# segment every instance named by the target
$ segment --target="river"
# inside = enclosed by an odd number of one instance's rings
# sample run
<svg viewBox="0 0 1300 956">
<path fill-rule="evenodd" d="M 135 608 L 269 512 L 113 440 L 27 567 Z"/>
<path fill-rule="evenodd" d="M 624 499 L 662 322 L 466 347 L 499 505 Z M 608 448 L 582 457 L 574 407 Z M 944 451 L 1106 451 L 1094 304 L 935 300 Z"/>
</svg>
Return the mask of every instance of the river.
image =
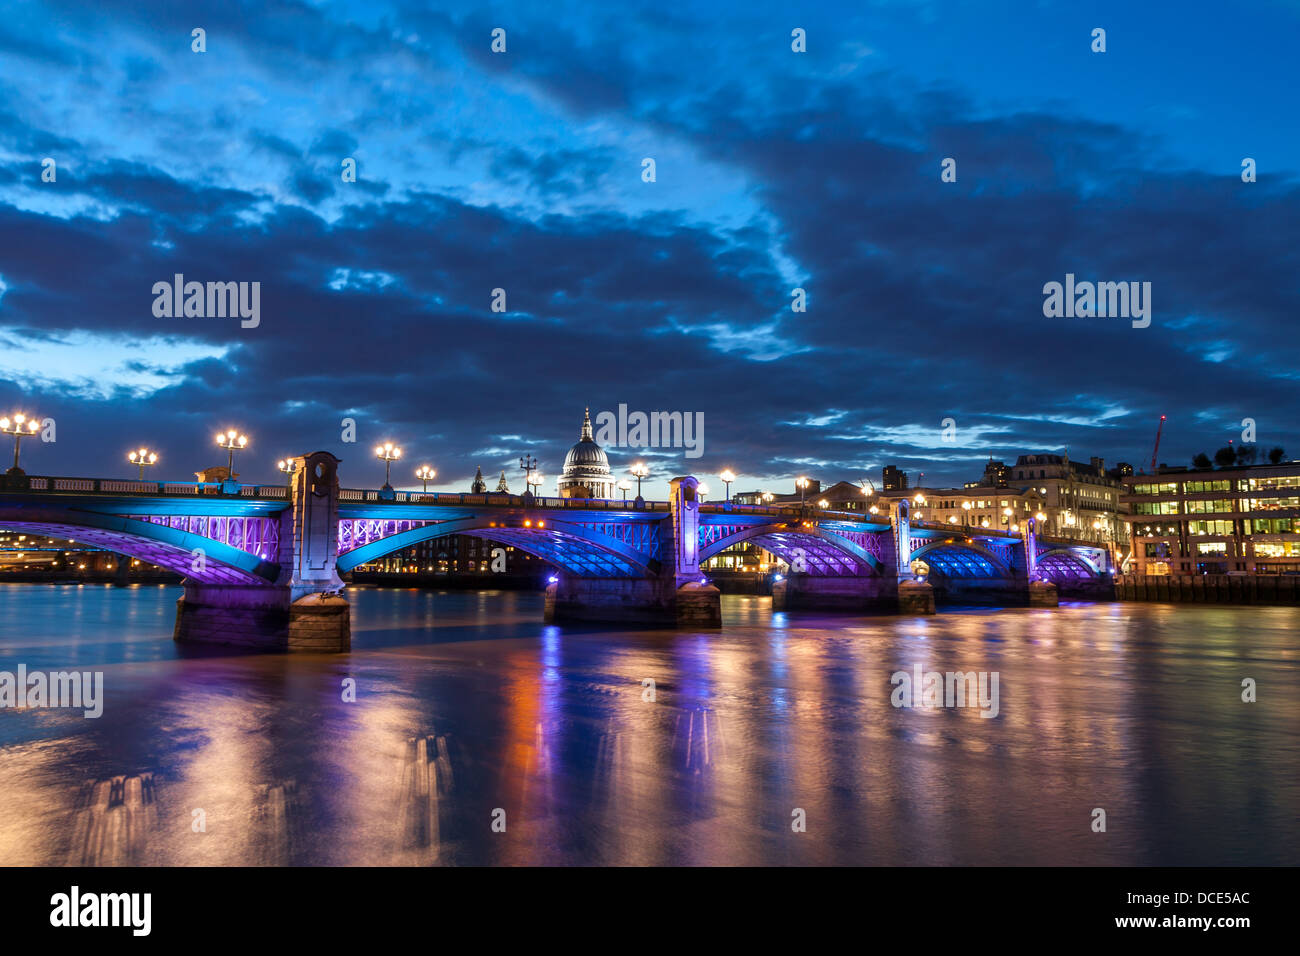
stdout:
<svg viewBox="0 0 1300 956">
<path fill-rule="evenodd" d="M 1293 864 L 1300 856 L 1300 611 L 1287 608 L 1080 603 L 1055 609 L 949 610 L 931 618 L 839 617 L 772 612 L 768 597 L 724 596 L 721 632 L 547 627 L 540 594 L 353 589 L 353 651 L 331 656 L 195 652 L 170 640 L 179 588 L 0 584 L 0 669 L 102 671 L 103 716 L 55 708 L 0 709 L 0 864 L 411 864 Z M 978 672 L 997 677 L 996 707 L 900 707 L 893 674 Z M 1257 702 L 1242 702 L 1244 678 L 1256 681 Z"/>
</svg>

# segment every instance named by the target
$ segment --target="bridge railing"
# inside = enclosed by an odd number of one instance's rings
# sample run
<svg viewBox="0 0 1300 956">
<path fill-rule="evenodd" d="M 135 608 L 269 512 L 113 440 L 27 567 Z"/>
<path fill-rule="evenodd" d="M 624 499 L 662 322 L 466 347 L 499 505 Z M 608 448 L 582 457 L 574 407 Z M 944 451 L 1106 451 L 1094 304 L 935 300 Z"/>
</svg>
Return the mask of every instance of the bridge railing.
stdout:
<svg viewBox="0 0 1300 956">
<path fill-rule="evenodd" d="M 119 494 L 193 497 L 205 495 L 224 496 L 221 482 L 162 482 L 120 479 L 105 479 L 39 476 L 28 476 L 24 478 L 6 478 L 4 490 L 59 493 Z M 286 484 L 270 485 L 241 485 L 237 493 L 239 497 L 288 499 L 288 489 Z"/>
</svg>

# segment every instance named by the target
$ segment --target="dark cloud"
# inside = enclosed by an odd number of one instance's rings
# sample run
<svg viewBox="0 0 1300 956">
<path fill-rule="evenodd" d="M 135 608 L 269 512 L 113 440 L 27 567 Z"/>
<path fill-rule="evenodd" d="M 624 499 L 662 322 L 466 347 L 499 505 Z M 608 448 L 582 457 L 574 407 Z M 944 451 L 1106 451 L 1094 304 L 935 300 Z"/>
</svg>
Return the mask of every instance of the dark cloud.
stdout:
<svg viewBox="0 0 1300 956">
<path fill-rule="evenodd" d="M 1300 452 L 1294 395 L 1299 347 L 1292 330 L 1300 276 L 1300 195 L 1289 179 L 1243 185 L 1237 177 L 1159 166 L 1160 144 L 1130 124 L 1043 110 L 985 110 L 962 91 L 910 85 L 885 72 L 810 78 L 782 64 L 721 72 L 701 60 L 709 35 L 673 40 L 675 57 L 656 56 L 602 20 L 586 33 L 512 17 L 509 59 L 487 52 L 493 20 L 411 12 L 396 22 L 349 30 L 310 7 L 211 4 L 192 17 L 161 6 L 123 19 L 152 38 L 203 21 L 211 49 L 227 42 L 298 68 L 380 60 L 400 74 L 416 51 L 455 39 L 473 69 L 473 91 L 529 89 L 572 120 L 653 136 L 735 178 L 757 211 L 744 222 L 713 220 L 673 197 L 652 211 L 613 211 L 590 202 L 618 158 L 613 147 L 571 144 L 548 128 L 503 147 L 492 135 L 495 113 L 466 115 L 460 139 L 426 141 L 454 164 L 480 157 L 493 190 L 486 200 L 461 180 L 446 189 L 399 188 L 368 173 L 397 166 L 374 129 L 419 130 L 430 114 L 428 102 L 390 103 L 359 77 L 361 123 L 344 128 L 326 111 L 311 137 L 243 128 L 238 110 L 209 116 L 265 164 L 264 187 L 235 188 L 179 172 L 170 154 L 149 161 L 96 155 L 59 174 L 59 198 L 81 206 L 41 213 L 12 194 L 39 182 L 21 163 L 0 167 L 1 320 L 29 341 L 50 344 L 84 332 L 133 343 L 171 336 L 215 353 L 202 359 L 169 359 L 167 347 L 121 367 L 172 381 L 146 395 L 114 382 L 100 392 L 36 388 L 26 376 L 0 383 L 0 402 L 37 404 L 60 420 L 59 444 L 38 449 L 41 470 L 87 474 L 119 463 L 121 446 L 147 439 L 189 470 L 211 463 L 210 432 L 230 423 L 254 434 L 255 474 L 286 453 L 326 447 L 344 459 L 345 482 L 377 484 L 381 473 L 367 446 L 391 437 L 450 477 L 494 472 L 531 450 L 553 477 L 585 407 L 704 412 L 706 458 L 664 457 L 661 470 L 857 478 L 892 460 L 941 482 L 975 478 L 982 458 L 1070 446 L 1072 455 L 1143 461 L 1159 414 L 1170 415 L 1162 457 L 1174 462 L 1222 443 L 1243 416 L 1258 420 L 1261 442 Z M 1114 319 L 1044 319 L 1041 286 L 1070 272 L 1087 279 L 1151 281 L 1155 314 L 1148 330 Z M 179 272 L 193 279 L 261 282 L 261 326 L 242 330 L 236 320 L 154 318 L 151 285 Z M 80 158 L 83 138 L 0 113 L 0 133 L 30 154 L 49 146 Z M 367 149 L 358 184 L 339 184 L 338 161 Z M 361 444 L 339 443 L 341 418 L 357 418 Z M 959 445 L 939 443 L 940 421 L 957 420 Z M 958 182 L 940 182 L 940 161 L 958 157 Z M 807 289 L 808 312 L 789 310 L 793 285 Z M 506 289 L 508 312 L 490 311 L 493 289 Z M 284 182 L 304 208 L 274 202 Z M 536 204 L 563 200 L 564 212 L 536 212 Z"/>
</svg>

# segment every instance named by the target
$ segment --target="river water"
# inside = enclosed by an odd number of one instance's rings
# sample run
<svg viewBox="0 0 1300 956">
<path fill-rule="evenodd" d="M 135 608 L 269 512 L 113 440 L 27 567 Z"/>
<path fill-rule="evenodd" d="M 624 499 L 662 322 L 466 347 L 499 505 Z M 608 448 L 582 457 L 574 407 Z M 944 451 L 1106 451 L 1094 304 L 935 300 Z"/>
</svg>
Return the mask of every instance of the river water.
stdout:
<svg viewBox="0 0 1300 956">
<path fill-rule="evenodd" d="M 1082 603 L 1061 608 L 947 611 L 931 618 L 856 618 L 773 612 L 766 597 L 724 596 L 721 632 L 558 628 L 543 624 L 540 594 L 353 589 L 353 652 L 329 656 L 193 652 L 171 641 L 177 587 L 1 585 L 0 671 L 88 669 L 104 673 L 103 715 L 54 708 L 0 709 L 0 864 L 1295 864 L 1300 855 L 1300 612 L 1294 609 Z M 979 672 L 998 677 L 997 707 L 896 707 L 893 674 Z M 1258 701 L 1242 702 L 1242 679 L 1254 679 Z"/>
</svg>

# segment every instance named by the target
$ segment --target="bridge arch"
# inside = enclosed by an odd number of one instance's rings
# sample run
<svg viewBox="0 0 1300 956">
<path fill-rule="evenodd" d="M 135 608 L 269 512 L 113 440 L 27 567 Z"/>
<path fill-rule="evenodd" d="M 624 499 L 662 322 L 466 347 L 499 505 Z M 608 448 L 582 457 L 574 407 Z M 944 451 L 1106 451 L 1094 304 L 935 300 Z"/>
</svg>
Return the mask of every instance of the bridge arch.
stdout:
<svg viewBox="0 0 1300 956">
<path fill-rule="evenodd" d="M 699 558 L 701 564 L 734 545 L 751 542 L 777 555 L 793 566 L 800 552 L 815 574 L 824 576 L 878 574 L 882 563 L 867 550 L 843 536 L 819 526 L 792 526 L 786 522 L 747 527 L 718 538 L 701 547 Z"/>
<path fill-rule="evenodd" d="M 948 578 L 999 578 L 1010 579 L 1015 575 L 1002 559 L 990 549 L 974 542 L 947 540 L 930 542 L 911 553 L 911 560 L 923 560 L 931 569 Z"/>
<path fill-rule="evenodd" d="M 576 523 L 545 518 L 532 527 L 504 523 L 501 519 L 488 516 L 476 516 L 468 518 L 434 521 L 398 532 L 341 553 L 336 562 L 340 574 L 389 554 L 435 538 L 459 534 L 475 536 L 515 547 L 573 574 L 582 577 L 653 577 L 659 573 L 659 562 L 626 543 Z"/>
<path fill-rule="evenodd" d="M 74 511 L 49 512 L 0 507 L 0 527 L 36 536 L 61 538 L 117 552 L 207 584 L 269 585 L 280 576 L 280 566 L 269 552 L 267 558 L 199 534 L 130 516 Z"/>
<path fill-rule="evenodd" d="M 1038 555 L 1036 560 L 1039 577 L 1050 580 L 1059 580 L 1071 578 L 1100 578 L 1104 576 L 1104 571 L 1085 555 L 1067 547 L 1048 548 Z"/>
</svg>

